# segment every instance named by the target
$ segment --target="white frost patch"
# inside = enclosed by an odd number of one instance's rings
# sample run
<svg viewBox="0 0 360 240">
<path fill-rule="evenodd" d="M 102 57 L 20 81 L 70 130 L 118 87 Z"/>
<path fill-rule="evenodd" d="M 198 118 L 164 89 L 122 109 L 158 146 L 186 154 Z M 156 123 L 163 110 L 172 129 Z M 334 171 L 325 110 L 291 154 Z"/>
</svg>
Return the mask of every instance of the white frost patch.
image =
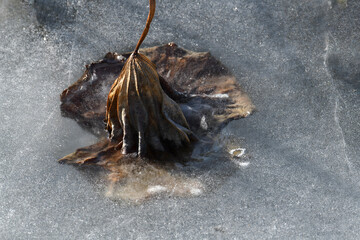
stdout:
<svg viewBox="0 0 360 240">
<path fill-rule="evenodd" d="M 167 188 L 163 186 L 159 185 L 154 185 L 156 186 L 149 186 L 147 190 L 148 193 L 150 194 L 154 194 L 163 192 L 167 191 Z"/>
<path fill-rule="evenodd" d="M 166 78 L 169 78 L 171 73 L 171 70 L 169 70 L 166 76 Z"/>
<path fill-rule="evenodd" d="M 247 162 L 243 161 L 245 162 L 236 159 L 232 159 L 232 163 L 233 162 L 238 166 L 241 168 L 247 168 L 250 164 L 250 162 L 246 161 Z"/>
<path fill-rule="evenodd" d="M 202 192 L 202 189 L 198 188 L 191 188 L 190 191 L 191 194 L 197 196 L 201 194 L 202 194 L 203 190 Z"/>
<path fill-rule="evenodd" d="M 205 115 L 203 115 L 200 122 L 200 125 L 203 130 L 207 130 L 208 128 L 208 124 L 207 124 Z"/>
<path fill-rule="evenodd" d="M 120 55 L 119 55 L 115 58 L 119 61 L 124 60 L 126 58 L 124 56 Z"/>
<path fill-rule="evenodd" d="M 97 80 L 98 77 L 95 72 L 91 75 L 90 83 L 91 82 L 92 82 L 96 80 Z"/>
<path fill-rule="evenodd" d="M 244 156 L 246 149 L 244 148 L 237 148 L 229 151 L 230 154 L 235 158 L 231 160 L 237 165 L 242 168 L 247 168 L 250 164 L 250 162 L 246 161 L 242 161 L 238 158 L 242 158 L 240 157 Z"/>
<path fill-rule="evenodd" d="M 238 148 L 234 149 L 230 150 L 230 151 L 229 153 L 233 156 L 240 158 L 241 157 L 245 154 L 246 149 L 244 148 Z"/>
<path fill-rule="evenodd" d="M 215 98 L 229 98 L 229 95 L 227 94 L 211 94 L 213 95 L 205 94 L 190 94 L 191 97 L 204 96 L 204 97 Z"/>
<path fill-rule="evenodd" d="M 250 164 L 250 162 L 237 162 L 237 164 L 241 167 L 245 168 L 249 166 Z"/>
<path fill-rule="evenodd" d="M 213 98 L 229 98 L 229 95 L 227 94 L 214 94 L 212 95 L 207 95 L 208 97 Z"/>
</svg>

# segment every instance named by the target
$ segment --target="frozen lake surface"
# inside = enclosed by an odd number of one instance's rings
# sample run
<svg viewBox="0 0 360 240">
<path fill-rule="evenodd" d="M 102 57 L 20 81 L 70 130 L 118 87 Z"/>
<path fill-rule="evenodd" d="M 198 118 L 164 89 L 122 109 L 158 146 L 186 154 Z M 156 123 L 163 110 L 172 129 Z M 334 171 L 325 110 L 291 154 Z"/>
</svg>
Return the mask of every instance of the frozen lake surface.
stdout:
<svg viewBox="0 0 360 240">
<path fill-rule="evenodd" d="M 284 0 L 229 0 L 224 2 L 212 0 L 184 1 L 159 0 L 155 17 L 143 47 L 175 42 L 180 46 L 193 51 L 209 51 L 229 68 L 252 99 L 257 109 L 253 115 L 230 123 L 219 135 L 222 142 L 239 149 L 235 152 L 247 160 L 233 165 L 231 169 L 212 190 L 191 198 L 154 198 L 139 205 L 105 198 L 101 183 L 92 177 L 92 171 L 80 170 L 72 166 L 59 165 L 56 160 L 80 147 L 95 143 L 97 138 L 80 128 L 73 120 L 61 117 L 59 95 L 62 91 L 81 76 L 85 64 L 98 60 L 108 51 L 126 52 L 133 49 L 144 26 L 148 9 L 146 0 L 101 1 L 69 0 L 0 0 L 0 109 L 1 113 L 0 164 L 0 239 L 263 239 L 267 238 L 334 239 L 360 239 L 360 19 L 360 2 L 348 0 L 320 0 L 306 1 Z M 162 188 L 154 186 L 154 191 Z"/>
</svg>

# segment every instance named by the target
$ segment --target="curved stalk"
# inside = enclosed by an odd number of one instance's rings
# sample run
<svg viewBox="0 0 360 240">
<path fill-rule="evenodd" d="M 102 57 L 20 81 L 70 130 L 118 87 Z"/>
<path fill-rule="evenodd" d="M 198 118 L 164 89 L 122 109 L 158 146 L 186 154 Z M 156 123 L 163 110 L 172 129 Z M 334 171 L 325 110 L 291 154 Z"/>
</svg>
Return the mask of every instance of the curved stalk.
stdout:
<svg viewBox="0 0 360 240">
<path fill-rule="evenodd" d="M 156 5 L 155 0 L 149 0 L 150 10 L 149 9 L 149 14 L 147 20 L 146 25 L 140 38 L 138 42 L 134 51 L 135 54 L 138 53 L 140 46 L 147 35 L 148 32 L 150 27 L 150 24 L 154 16 L 155 12 L 155 7 Z"/>
</svg>

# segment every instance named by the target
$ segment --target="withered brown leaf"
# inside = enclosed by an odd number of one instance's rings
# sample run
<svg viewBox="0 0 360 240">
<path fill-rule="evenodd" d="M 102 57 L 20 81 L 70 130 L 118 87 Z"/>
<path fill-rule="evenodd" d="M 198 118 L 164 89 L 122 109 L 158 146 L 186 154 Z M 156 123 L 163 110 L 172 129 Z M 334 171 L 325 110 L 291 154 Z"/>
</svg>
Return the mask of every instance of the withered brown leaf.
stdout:
<svg viewBox="0 0 360 240">
<path fill-rule="evenodd" d="M 110 171 L 111 189 L 119 180 L 127 177 L 128 182 L 136 183 L 128 189 L 138 186 L 140 190 L 129 190 L 131 198 L 137 199 L 146 197 L 158 188 L 150 185 L 161 186 L 165 189 L 180 194 L 191 192 L 199 192 L 202 186 L 197 180 L 182 179 L 178 176 L 174 176 L 165 170 L 167 164 L 171 164 L 172 160 L 183 161 L 183 153 L 191 154 L 191 149 L 181 148 L 188 146 L 195 139 L 200 139 L 199 143 L 202 144 L 204 139 L 218 132 L 230 120 L 248 116 L 255 108 L 246 93 L 242 91 L 235 78 L 223 65 L 208 53 L 193 52 L 180 48 L 174 43 L 138 50 L 146 35 L 155 12 L 155 0 L 150 0 L 150 11 L 145 29 L 133 53 L 125 53 L 120 55 L 116 53 L 108 53 L 103 60 L 88 65 L 82 77 L 61 94 L 61 109 L 63 116 L 70 117 L 76 120 L 79 124 L 100 137 L 99 142 L 87 147 L 81 148 L 59 160 L 59 162 L 73 164 L 94 164 L 105 168 Z M 104 118 L 109 137 L 104 137 Z M 139 184 L 139 179 L 146 179 L 144 183 Z M 143 156 L 149 157 L 144 160 Z M 194 189 L 188 187 L 193 185 Z"/>
<path fill-rule="evenodd" d="M 163 151 L 167 150 L 166 145 L 173 144 L 175 148 L 191 142 L 188 135 L 192 134 L 189 126 L 178 104 L 166 95 L 161 87 L 156 67 L 145 55 L 138 53 L 132 53 L 126 62 L 119 76 L 115 81 L 111 88 L 107 102 L 106 121 L 111 140 L 122 143 L 122 153 L 126 154 L 137 151 L 139 156 L 145 156 L 148 144 L 153 150 Z"/>
</svg>

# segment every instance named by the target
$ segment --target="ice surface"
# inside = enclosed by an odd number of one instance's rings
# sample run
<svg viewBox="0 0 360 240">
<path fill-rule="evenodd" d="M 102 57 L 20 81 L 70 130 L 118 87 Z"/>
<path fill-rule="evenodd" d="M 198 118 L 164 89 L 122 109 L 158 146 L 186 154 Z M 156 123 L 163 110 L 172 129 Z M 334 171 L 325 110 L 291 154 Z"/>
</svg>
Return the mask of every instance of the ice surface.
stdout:
<svg viewBox="0 0 360 240">
<path fill-rule="evenodd" d="M 271 238 L 360 239 L 360 95 L 360 1 L 320 0 L 306 1 L 284 0 L 238 0 L 218 1 L 212 0 L 184 1 L 158 0 L 156 15 L 144 46 L 152 46 L 173 41 L 182 47 L 196 51 L 209 51 L 232 71 L 257 106 L 258 111 L 250 117 L 232 122 L 221 132 L 219 141 L 228 143 L 230 150 L 238 147 L 247 148 L 244 161 L 249 163 L 247 167 L 235 169 L 224 176 L 222 183 L 209 192 L 190 198 L 153 199 L 143 204 L 134 205 L 105 198 L 94 172 L 57 164 L 56 160 L 80 147 L 96 142 L 96 138 L 83 130 L 72 120 L 61 117 L 59 107 L 59 93 L 80 76 L 86 63 L 97 60 L 109 51 L 132 51 L 142 31 L 148 10 L 146 0 L 103 1 L 67 0 L 0 0 L 0 89 L 1 93 L 0 184 L 0 239 L 260 239 Z"/>
</svg>

